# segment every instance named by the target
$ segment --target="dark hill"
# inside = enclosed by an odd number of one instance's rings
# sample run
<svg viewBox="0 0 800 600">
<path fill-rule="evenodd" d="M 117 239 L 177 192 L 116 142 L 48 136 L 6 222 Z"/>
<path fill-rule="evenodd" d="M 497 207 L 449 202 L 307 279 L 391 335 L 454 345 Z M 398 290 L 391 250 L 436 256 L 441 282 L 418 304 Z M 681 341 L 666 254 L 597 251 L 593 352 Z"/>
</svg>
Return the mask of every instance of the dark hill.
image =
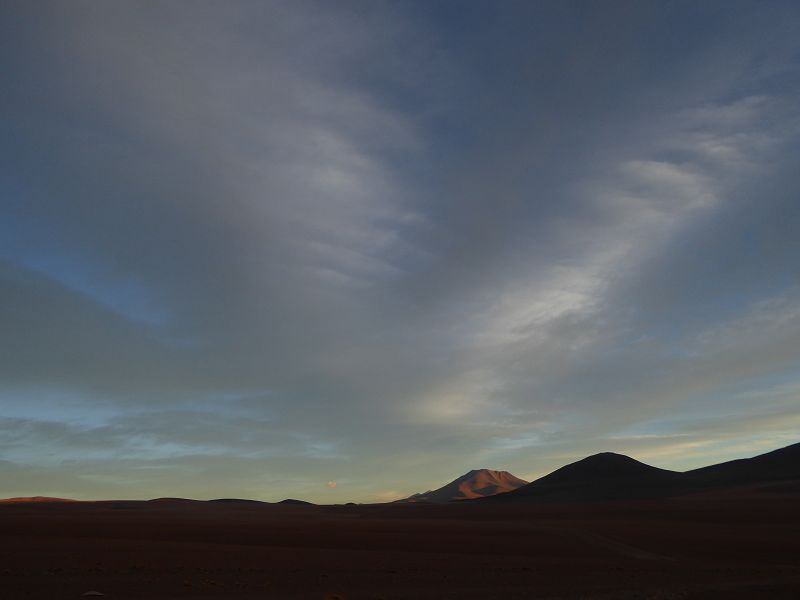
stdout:
<svg viewBox="0 0 800 600">
<path fill-rule="evenodd" d="M 730 486 L 777 482 L 791 480 L 800 480 L 800 442 L 792 445 L 750 458 L 734 460 L 693 470 L 686 473 L 687 478 L 691 480 L 693 484 L 702 487 Z"/>
<path fill-rule="evenodd" d="M 199 501 L 191 499 L 176 497 L 161 497 L 148 500 L 146 502 L 153 503 L 167 504 L 174 503 L 195 503 Z"/>
<path fill-rule="evenodd" d="M 662 479 L 665 475 L 672 476 L 675 472 L 662 469 L 643 463 L 625 455 L 609 452 L 605 452 L 593 455 L 565 466 L 537 480 L 536 483 L 543 484 L 570 484 L 580 482 L 594 482 L 603 480 L 646 479 Z"/>
<path fill-rule="evenodd" d="M 681 474 L 651 466 L 624 455 L 607 452 L 590 456 L 565 466 L 512 492 L 497 497 L 497 501 L 528 500 L 605 500 L 638 498 L 658 496 L 669 492 L 679 486 L 681 481 Z"/>
<path fill-rule="evenodd" d="M 222 498 L 218 499 L 214 499 L 207 501 L 211 503 L 230 504 L 244 504 L 248 505 L 259 504 L 264 504 L 264 502 L 256 500 L 247 499 L 231 498 Z"/>
</svg>

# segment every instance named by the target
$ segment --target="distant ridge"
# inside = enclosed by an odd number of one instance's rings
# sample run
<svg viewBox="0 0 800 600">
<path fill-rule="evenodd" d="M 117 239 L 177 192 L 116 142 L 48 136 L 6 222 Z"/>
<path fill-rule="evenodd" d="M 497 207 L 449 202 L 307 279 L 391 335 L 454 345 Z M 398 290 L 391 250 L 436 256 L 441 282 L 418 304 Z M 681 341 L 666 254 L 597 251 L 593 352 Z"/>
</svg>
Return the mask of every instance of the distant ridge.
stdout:
<svg viewBox="0 0 800 600">
<path fill-rule="evenodd" d="M 190 503 L 199 502 L 196 500 L 178 497 L 161 497 L 148 500 L 146 502 L 155 503 Z"/>
<path fill-rule="evenodd" d="M 292 505 L 313 505 L 313 503 L 296 499 L 288 498 L 277 502 L 277 504 Z"/>
<path fill-rule="evenodd" d="M 489 469 L 476 469 L 467 473 L 438 489 L 416 494 L 396 502 L 429 502 L 438 503 L 461 500 L 487 497 L 508 492 L 524 486 L 527 482 L 506 471 L 497 471 Z"/>
<path fill-rule="evenodd" d="M 796 443 L 786 447 L 778 449 L 750 458 L 738 459 L 701 468 L 686 472 L 687 476 L 697 482 L 707 485 L 742 485 L 800 479 L 800 443 Z"/>
<path fill-rule="evenodd" d="M 73 503 L 81 501 L 70 499 L 40 496 L 34 496 L 32 497 L 17 497 L 4 499 L 0 499 L 0 503 L 10 504 L 21 503 Z"/>
<path fill-rule="evenodd" d="M 207 501 L 213 503 L 228 504 L 264 504 L 263 501 L 247 499 L 231 498 L 222 498 L 209 500 Z"/>
</svg>

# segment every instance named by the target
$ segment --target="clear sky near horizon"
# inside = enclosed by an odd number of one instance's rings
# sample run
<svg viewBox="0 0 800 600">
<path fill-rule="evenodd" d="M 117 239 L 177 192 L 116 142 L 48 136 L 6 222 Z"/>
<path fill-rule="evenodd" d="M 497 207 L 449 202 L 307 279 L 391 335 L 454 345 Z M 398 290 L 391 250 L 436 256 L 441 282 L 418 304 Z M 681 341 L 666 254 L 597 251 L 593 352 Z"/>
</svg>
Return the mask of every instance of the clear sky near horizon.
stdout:
<svg viewBox="0 0 800 600">
<path fill-rule="evenodd" d="M 79 498 L 244 497 L 271 500 L 294 497 L 320 502 L 389 500 L 439 486 L 472 468 L 499 468 L 529 479 L 593 452 L 618 451 L 663 468 L 685 469 L 766 451 L 800 440 L 800 4 L 794 1 L 551 1 L 68 1 L 5 0 L 0 6 L 0 496 L 45 495 Z"/>
</svg>

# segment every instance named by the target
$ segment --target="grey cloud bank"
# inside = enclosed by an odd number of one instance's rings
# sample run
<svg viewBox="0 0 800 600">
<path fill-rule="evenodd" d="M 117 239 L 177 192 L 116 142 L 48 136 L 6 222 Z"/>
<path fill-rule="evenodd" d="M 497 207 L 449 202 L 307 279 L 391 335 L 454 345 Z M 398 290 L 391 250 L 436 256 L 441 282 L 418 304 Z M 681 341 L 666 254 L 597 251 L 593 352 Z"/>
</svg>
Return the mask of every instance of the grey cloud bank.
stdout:
<svg viewBox="0 0 800 600">
<path fill-rule="evenodd" d="M 478 466 L 508 470 L 528 479 L 592 451 L 615 450 L 679 470 L 795 442 L 800 420 L 800 180 L 798 176 L 800 9 L 792 2 L 422 3 L 7 2 L 2 7 L 3 128 L 0 208 L 0 496 L 145 497 L 172 496 L 368 501 L 430 488 Z"/>
</svg>

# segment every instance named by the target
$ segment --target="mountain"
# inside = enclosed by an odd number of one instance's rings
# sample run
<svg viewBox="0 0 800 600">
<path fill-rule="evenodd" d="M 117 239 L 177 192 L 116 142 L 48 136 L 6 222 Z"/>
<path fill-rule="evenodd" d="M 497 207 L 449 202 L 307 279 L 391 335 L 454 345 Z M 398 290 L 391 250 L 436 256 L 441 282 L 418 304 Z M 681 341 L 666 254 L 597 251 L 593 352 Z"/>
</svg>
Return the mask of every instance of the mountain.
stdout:
<svg viewBox="0 0 800 600">
<path fill-rule="evenodd" d="M 509 492 L 525 485 L 527 482 L 506 471 L 497 471 L 489 469 L 478 469 L 469 472 L 440 488 L 422 493 L 415 494 L 397 502 L 430 502 L 439 503 L 459 500 L 481 498 Z"/>
<path fill-rule="evenodd" d="M 70 499 L 59 498 L 38 496 L 32 497 L 19 497 L 0 499 L 0 503 L 6 504 L 29 503 L 73 503 L 78 501 Z"/>
<path fill-rule="evenodd" d="M 777 482 L 791 480 L 800 480 L 800 442 L 789 446 L 765 453 L 751 458 L 739 459 L 705 467 L 686 472 L 687 479 L 691 480 L 696 485 L 704 487 L 712 487 Z"/>
<path fill-rule="evenodd" d="M 560 468 L 551 473 L 507 494 L 503 499 L 584 500 L 603 500 L 655 496 L 668 492 L 680 484 L 682 474 L 654 467 L 624 455 L 608 452 L 593 455 Z"/>
<path fill-rule="evenodd" d="M 800 443 L 750 458 L 734 460 L 685 472 L 670 471 L 651 466 L 624 455 L 608 452 L 593 455 L 565 466 L 516 490 L 485 501 L 559 501 L 622 500 L 664 497 L 697 492 L 704 492 L 760 484 L 779 485 L 781 489 L 796 489 L 800 483 Z"/>
</svg>

